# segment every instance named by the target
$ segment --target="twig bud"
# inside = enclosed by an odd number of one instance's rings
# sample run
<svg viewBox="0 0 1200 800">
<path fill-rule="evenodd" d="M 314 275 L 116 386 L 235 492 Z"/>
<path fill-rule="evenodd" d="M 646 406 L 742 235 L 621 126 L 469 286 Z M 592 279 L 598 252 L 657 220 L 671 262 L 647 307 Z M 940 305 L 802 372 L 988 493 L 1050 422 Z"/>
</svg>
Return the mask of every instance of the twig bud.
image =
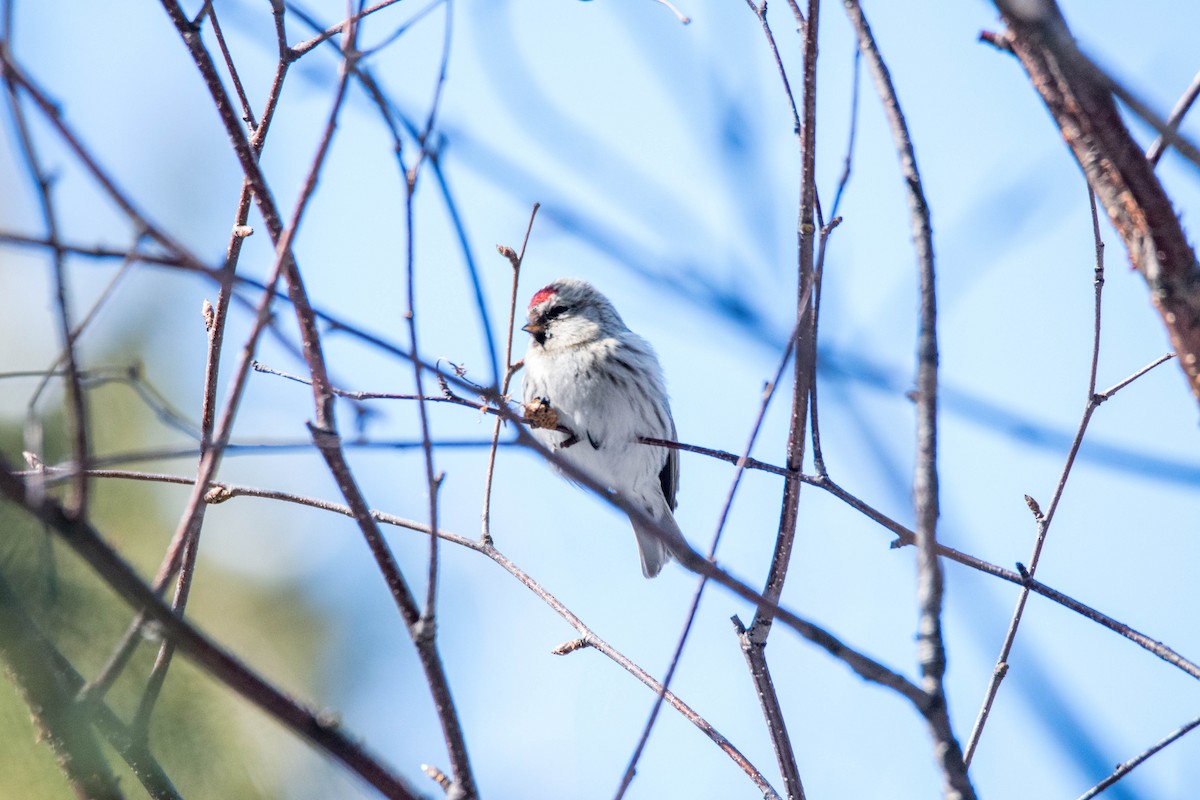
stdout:
<svg viewBox="0 0 1200 800">
<path fill-rule="evenodd" d="M 1027 505 L 1035 517 L 1036 520 L 1040 521 L 1043 517 L 1043 515 L 1039 505 L 1036 500 L 1027 494 L 1024 497 Z"/>
</svg>

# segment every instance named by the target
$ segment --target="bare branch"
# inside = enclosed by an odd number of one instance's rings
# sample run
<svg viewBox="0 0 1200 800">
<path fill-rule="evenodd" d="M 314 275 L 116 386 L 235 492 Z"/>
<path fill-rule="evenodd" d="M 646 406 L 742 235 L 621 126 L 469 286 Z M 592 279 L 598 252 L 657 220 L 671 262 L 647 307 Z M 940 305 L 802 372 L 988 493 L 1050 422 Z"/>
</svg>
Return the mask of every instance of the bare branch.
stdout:
<svg viewBox="0 0 1200 800">
<path fill-rule="evenodd" d="M 1200 726 L 1200 716 L 1180 727 L 1151 747 L 1134 757 L 1120 764 L 1111 775 L 1083 794 L 1077 800 L 1089 800 L 1097 796 L 1114 784 L 1146 760 L 1191 731 Z"/>
<path fill-rule="evenodd" d="M 935 756 L 943 772 L 945 796 L 967 800 L 975 797 L 950 720 L 943 681 L 946 660 L 942 629 L 943 582 L 936 535 L 939 501 L 937 462 L 937 434 L 938 346 L 936 328 L 936 294 L 931 221 L 908 128 L 887 68 L 858 0 L 843 0 L 889 122 L 907 192 L 919 273 L 920 309 L 916 387 L 917 423 L 913 492 L 916 518 L 917 572 L 917 592 L 920 617 L 918 633 L 918 656 L 923 678 L 922 687 L 929 697 L 927 720 L 935 741 Z"/>
<path fill-rule="evenodd" d="M 503 378 L 500 384 L 500 394 L 503 398 L 508 396 L 511 380 L 519 366 L 513 363 L 513 346 L 520 271 L 532 229 L 540 204 L 534 203 L 519 254 L 508 247 L 502 246 L 497 249 L 509 260 L 513 273 Z M 484 497 L 481 518 L 481 541 L 486 544 L 491 544 L 490 515 L 493 480 L 502 420 L 498 417 L 494 426 L 485 475 Z"/>
<path fill-rule="evenodd" d="M 1172 131 L 1176 131 L 1183 118 L 1200 95 L 1200 72 L 1198 72 L 1173 109 L 1166 123 Z M 1145 155 L 1152 166 L 1156 166 L 1168 146 L 1168 142 L 1164 136 L 1160 135 L 1152 144 Z"/>
<path fill-rule="evenodd" d="M 1200 266 L 1167 195 L 1146 158 L 1123 123 L 1113 98 L 1113 85 L 1078 50 L 1057 4 L 1050 0 L 1018 5 L 1010 0 L 994 0 L 1008 27 L 1007 39 L 1050 112 L 1123 241 L 1133 266 L 1143 275 L 1196 399 L 1200 400 Z"/>
<path fill-rule="evenodd" d="M 1101 336 L 1102 298 L 1104 279 L 1104 247 L 1099 228 L 1099 220 L 1094 191 L 1089 187 L 1089 197 L 1095 258 L 1094 274 L 1093 335 L 1086 405 L 1074 439 L 1069 450 L 1048 510 L 1043 514 L 1033 499 L 1026 495 L 1035 516 L 1036 537 L 1029 563 L 1029 576 L 1035 574 L 1049 529 L 1092 415 L 1099 405 L 1096 392 L 1096 386 Z M 986 691 L 984 700 L 970 735 L 964 754 L 964 763 L 969 767 L 1001 684 L 1008 671 L 1008 661 L 1029 595 L 1029 588 L 1023 588 L 1010 621 L 998 658 Z"/>
</svg>

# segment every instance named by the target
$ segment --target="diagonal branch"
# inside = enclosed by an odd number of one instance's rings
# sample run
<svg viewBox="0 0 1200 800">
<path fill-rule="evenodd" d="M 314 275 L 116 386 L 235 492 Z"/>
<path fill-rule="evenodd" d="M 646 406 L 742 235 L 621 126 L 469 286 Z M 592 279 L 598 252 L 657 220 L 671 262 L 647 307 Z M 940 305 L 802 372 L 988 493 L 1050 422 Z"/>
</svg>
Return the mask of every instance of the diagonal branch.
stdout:
<svg viewBox="0 0 1200 800">
<path fill-rule="evenodd" d="M 77 797 L 99 800 L 118 800 L 124 796 L 89 723 L 87 710 L 74 702 L 74 693 L 64 679 L 51 655 L 51 648 L 22 608 L 17 594 L 0 575 L 0 660 L 23 697 L 40 732 L 39 738 L 47 741 L 55 752 L 60 766 Z"/>
<path fill-rule="evenodd" d="M 1003 41 L 1019 59 L 1123 241 L 1133 266 L 1143 275 L 1194 395 L 1200 401 L 1200 266 L 1168 197 L 1147 159 L 1122 120 L 1113 97 L 1112 83 L 1080 53 L 1058 6 L 1053 0 L 1031 0 L 1019 3 L 1008 0 L 994 0 L 1008 28 Z"/>
</svg>

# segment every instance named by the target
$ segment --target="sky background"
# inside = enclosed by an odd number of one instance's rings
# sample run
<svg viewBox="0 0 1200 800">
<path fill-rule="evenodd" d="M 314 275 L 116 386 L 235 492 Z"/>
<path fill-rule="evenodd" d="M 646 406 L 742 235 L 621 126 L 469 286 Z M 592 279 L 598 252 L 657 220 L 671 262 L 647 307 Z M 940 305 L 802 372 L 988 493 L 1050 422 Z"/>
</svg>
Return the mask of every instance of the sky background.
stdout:
<svg viewBox="0 0 1200 800">
<path fill-rule="evenodd" d="M 511 272 L 494 245 L 520 246 L 533 202 L 541 202 L 521 277 L 520 306 L 541 285 L 567 274 L 592 280 L 661 355 L 681 440 L 735 452 L 743 447 L 795 316 L 798 147 L 776 68 L 756 16 L 740 0 L 682 1 L 687 27 L 652 0 L 460 0 L 439 6 L 365 62 L 406 115 L 423 122 L 433 99 L 450 7 L 450 54 L 439 114 L 440 159 L 502 356 Z M 1093 320 L 1093 247 L 1086 184 L 1017 61 L 976 40 L 1000 25 L 990 3 L 925 1 L 865 5 L 909 122 L 933 220 L 939 291 L 941 541 L 1004 567 L 1028 560 L 1035 529 L 1023 495 L 1048 504 L 1085 402 Z M 550 655 L 576 633 L 520 584 L 479 554 L 444 546 L 439 640 L 484 797 L 611 797 L 654 700 L 646 688 L 595 651 Z M 157 3 L 18 3 L 13 50 L 105 167 L 155 221 L 215 265 L 222 258 L 242 178 L 235 157 L 184 47 Z M 1177 365 L 1164 364 L 1096 411 L 1052 528 L 1037 577 L 1192 657 L 1200 655 L 1195 572 L 1200 554 L 1196 406 Z M 917 278 L 903 185 L 879 102 L 864 71 L 850 180 L 827 255 L 820 337 L 820 417 L 824 459 L 835 482 L 910 526 Z M 970 772 L 981 797 L 1073 798 L 1200 711 L 1200 684 L 1128 641 L 1036 596 L 1030 602 L 1000 695 Z M 301 585 L 334 622 L 321 705 L 339 710 L 346 727 L 426 793 L 437 794 L 417 765 L 447 765 L 436 718 L 408 637 L 352 521 L 307 509 L 247 499 L 209 508 L 202 557 L 265 585 Z M 624 516 L 558 478 L 534 456 L 508 447 L 499 456 L 492 516 L 496 544 L 616 648 L 659 677 L 666 669 L 698 579 L 676 566 L 645 582 Z M 295 248 L 313 304 L 405 346 L 403 181 L 378 113 L 355 85 Z M 915 710 L 778 625 L 767 649 L 808 797 L 925 798 L 940 790 L 928 733 Z M 888 549 L 891 535 L 833 498 L 806 487 L 784 605 L 908 676 L 916 675 L 913 551 Z M 202 279 L 146 266 L 125 277 L 81 347 L 89 365 L 141 358 L 148 379 L 191 419 L 198 418 L 206 343 L 199 307 L 217 290 Z M 1084 50 L 1164 116 L 1195 74 L 1200 5 L 1079 0 L 1062 6 Z M 422 173 L 416 200 L 417 317 L 422 355 L 459 364 L 480 384 L 493 379 L 465 256 L 433 172 Z M 779 787 L 778 771 L 729 617 L 754 611 L 721 589 L 708 588 L 673 687 Z M 948 563 L 945 620 L 951 717 L 961 740 L 969 734 L 1018 593 L 1014 587 Z M 281 209 L 291 209 L 332 103 L 338 51 L 325 45 L 293 67 L 261 161 Z M 664 709 L 628 797 L 757 797 L 747 777 L 680 715 Z M 1098 388 L 1110 386 L 1171 349 L 1142 282 L 1104 219 L 1107 264 Z M 45 368 L 57 350 L 45 256 L 7 246 L 1 253 L 0 371 Z M 855 45 L 840 3 L 821 11 L 817 186 L 829 210 L 847 151 Z M 64 240 L 127 248 L 134 232 L 39 118 L 33 128 L 56 177 Z M 782 482 L 762 472 L 745 475 L 717 557 L 734 574 L 759 586 L 771 560 Z M 426 513 L 424 465 L 418 449 L 355 449 L 351 463 L 372 506 L 417 520 Z M 294 382 L 253 374 L 234 439 L 305 440 L 312 393 Z M 267 2 L 217 2 L 217 10 L 255 111 L 261 109 L 277 57 Z M 694 547 L 707 550 L 733 473 L 730 465 L 684 453 L 677 519 Z M 336 488 L 315 452 L 229 456 L 220 477 L 336 500 Z M 477 536 L 486 449 L 440 447 L 442 526 Z M 330 331 L 324 340 L 335 381 L 349 390 L 412 391 L 409 364 Z M 1155 757 L 1105 797 L 1186 798 L 1200 785 L 1200 740 L 1194 733 Z M 0 152 L 0 228 L 39 234 L 35 197 L 16 155 L 9 123 Z M 301 753 L 288 798 L 371 797 L 342 769 Z M 414 404 L 376 401 L 365 432 L 380 442 L 420 439 Z M 1168 152 L 1158 170 L 1187 227 L 1200 207 L 1197 168 Z M 484 441 L 492 424 L 467 408 L 439 407 L 430 409 L 438 440 Z M 780 464 L 787 434 L 791 386 L 783 385 L 767 415 L 753 455 Z M 70 271 L 75 307 L 88 309 L 116 268 L 73 258 Z M 366 20 L 360 43 L 378 45 L 425 6 L 406 0 Z M 420 597 L 427 547 L 421 536 L 397 529 L 388 538 Z M 783 1 L 769 15 L 793 86 L 799 88 L 799 37 Z M 256 215 L 240 271 L 260 279 L 272 266 L 270 240 Z M 286 346 L 266 338 L 258 360 L 289 373 L 305 369 Z M 18 418 L 28 399 L 29 383 L 0 383 L 0 412 Z M 184 507 L 186 491 L 168 488 L 146 496 L 174 516 Z M 234 309 L 226 339 L 232 354 L 250 328 L 247 313 Z M 341 18 L 342 3 L 305 4 L 326 25 Z M 188 443 L 165 426 L 147 434 L 158 445 Z M 186 459 L 139 465 L 187 474 Z M 280 306 L 281 328 L 295 341 L 290 309 Z M 343 433 L 354 431 L 353 409 L 340 406 Z M 311 32 L 290 15 L 292 43 Z"/>
</svg>

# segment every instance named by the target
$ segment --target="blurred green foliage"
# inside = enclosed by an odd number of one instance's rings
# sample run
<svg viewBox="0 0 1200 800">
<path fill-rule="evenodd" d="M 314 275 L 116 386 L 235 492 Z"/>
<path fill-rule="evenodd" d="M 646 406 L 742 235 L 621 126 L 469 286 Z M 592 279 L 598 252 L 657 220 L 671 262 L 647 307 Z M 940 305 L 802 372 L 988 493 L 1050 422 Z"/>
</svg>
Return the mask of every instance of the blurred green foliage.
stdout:
<svg viewBox="0 0 1200 800">
<path fill-rule="evenodd" d="M 179 655 L 174 660 L 151 724 L 151 751 L 185 798 L 282 797 L 301 771 L 320 759 L 307 746 Z M 0 499 L 0 576 L 17 591 L 25 612 L 86 679 L 96 676 L 133 618 L 133 612 L 78 557 L 18 507 Z M 258 586 L 243 574 L 234 575 L 206 563 L 202 552 L 187 615 L 209 634 L 281 688 L 301 697 L 313 697 L 320 681 L 319 667 L 326 631 L 322 618 L 292 586 Z M 92 481 L 89 517 L 110 543 L 149 580 L 164 554 L 182 506 L 178 486 L 167 496 L 159 484 L 108 479 Z M 6 669 L 6 681 L 0 681 L 0 798 L 63 798 L 73 795 L 49 745 L 41 742 L 32 716 Z M 101 386 L 90 392 L 93 421 L 103 419 L 104 425 L 92 425 L 94 452 L 129 450 L 150 440 L 146 429 L 155 425 L 150 411 L 123 386 Z M 124 721 L 132 718 L 159 645 L 146 638 L 105 700 Z M 61 410 L 44 416 L 46 460 L 50 463 L 68 454 Z M 0 425 L 0 449 L 10 464 L 22 464 L 20 423 L 12 421 Z M 127 797 L 145 797 L 144 790 L 117 753 L 104 743 L 105 751 Z M 61 497 L 70 490 L 62 484 L 50 491 Z"/>
</svg>

